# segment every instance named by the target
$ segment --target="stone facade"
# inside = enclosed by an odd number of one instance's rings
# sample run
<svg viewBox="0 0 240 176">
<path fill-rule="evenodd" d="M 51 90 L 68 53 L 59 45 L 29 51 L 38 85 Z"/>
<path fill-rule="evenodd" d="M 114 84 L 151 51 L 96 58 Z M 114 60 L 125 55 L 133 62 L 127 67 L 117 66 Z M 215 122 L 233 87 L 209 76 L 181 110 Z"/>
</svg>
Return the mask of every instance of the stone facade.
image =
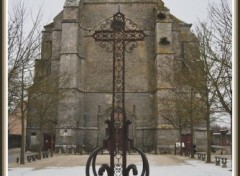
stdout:
<svg viewBox="0 0 240 176">
<path fill-rule="evenodd" d="M 67 84 L 63 85 L 59 84 L 59 92 L 64 93 L 66 96 L 58 102 L 55 110 L 57 110 L 56 117 L 57 121 L 55 134 L 56 138 L 55 144 L 55 148 L 69 147 L 86 149 L 90 151 L 101 144 L 106 132 L 105 131 L 106 126 L 103 120 L 109 118 L 112 100 L 112 53 L 108 53 L 100 45 L 100 43 L 95 41 L 92 35 L 98 28 L 102 21 L 116 13 L 119 6 L 122 13 L 137 24 L 139 29 L 143 29 L 147 36 L 143 42 L 137 42 L 138 45 L 132 53 L 126 53 L 126 109 L 128 118 L 132 120 L 133 123 L 130 129 L 130 136 L 134 139 L 136 146 L 148 152 L 153 152 L 173 151 L 175 142 L 179 141 L 178 131 L 166 122 L 162 116 L 165 102 L 174 95 L 176 88 L 174 84 L 174 64 L 179 63 L 187 56 L 186 49 L 197 50 L 195 37 L 190 31 L 191 25 L 181 21 L 172 15 L 168 9 L 161 0 L 66 0 L 63 11 L 54 18 L 54 22 L 46 26 L 42 34 L 42 53 L 41 58 L 38 62 L 49 62 L 50 72 L 57 75 L 68 74 L 71 78 Z M 200 137 L 206 139 L 205 132 L 202 134 L 196 132 Z M 42 65 L 35 68 L 38 69 L 43 69 Z M 200 146 L 204 149 L 206 144 L 205 143 Z M 193 63 L 198 58 L 192 58 Z M 34 130 L 29 128 L 29 134 Z"/>
</svg>

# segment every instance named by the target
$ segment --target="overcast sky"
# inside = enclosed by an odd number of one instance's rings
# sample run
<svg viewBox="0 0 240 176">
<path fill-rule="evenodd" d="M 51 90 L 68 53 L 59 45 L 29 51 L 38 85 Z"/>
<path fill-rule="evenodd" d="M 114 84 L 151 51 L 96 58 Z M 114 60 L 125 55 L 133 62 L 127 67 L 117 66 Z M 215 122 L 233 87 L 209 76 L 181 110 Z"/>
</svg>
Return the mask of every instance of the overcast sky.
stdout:
<svg viewBox="0 0 240 176">
<path fill-rule="evenodd" d="M 188 23 L 196 24 L 198 18 L 202 20 L 206 19 L 207 13 L 208 3 L 211 2 L 218 2 L 221 0 L 163 0 L 163 1 L 168 8 L 169 8 L 171 13 L 180 19 Z M 28 8 L 29 8 L 36 11 L 42 6 L 42 12 L 44 13 L 43 18 L 43 25 L 45 25 L 52 21 L 55 16 L 63 9 L 63 7 L 65 0 L 24 0 L 26 3 Z M 21 0 L 9 0 L 9 10 L 13 2 L 14 3 L 19 1 Z M 231 7 L 232 0 L 227 0 Z"/>
</svg>

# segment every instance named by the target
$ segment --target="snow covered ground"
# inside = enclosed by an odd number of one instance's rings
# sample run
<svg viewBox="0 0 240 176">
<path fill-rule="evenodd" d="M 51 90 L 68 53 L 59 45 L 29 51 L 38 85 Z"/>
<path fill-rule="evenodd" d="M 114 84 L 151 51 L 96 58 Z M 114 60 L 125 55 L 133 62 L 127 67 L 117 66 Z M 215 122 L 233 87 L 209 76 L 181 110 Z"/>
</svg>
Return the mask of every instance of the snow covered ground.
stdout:
<svg viewBox="0 0 240 176">
<path fill-rule="evenodd" d="M 155 165 L 150 165 L 150 176 L 231 176 L 232 174 L 230 170 L 230 165 L 228 162 L 228 167 L 226 168 L 222 168 L 222 166 L 217 166 L 213 163 L 208 164 L 199 160 L 193 160 L 189 159 L 182 163 L 181 163 L 177 165 L 161 166 Z M 24 168 L 9 168 L 8 175 L 9 176 L 85 176 L 85 166 L 80 166 L 78 167 L 50 167 L 42 169 Z M 139 176 L 141 172 L 139 169 L 139 171 Z M 107 176 L 106 172 L 104 176 Z M 138 168 L 141 169 L 140 167 Z"/>
</svg>

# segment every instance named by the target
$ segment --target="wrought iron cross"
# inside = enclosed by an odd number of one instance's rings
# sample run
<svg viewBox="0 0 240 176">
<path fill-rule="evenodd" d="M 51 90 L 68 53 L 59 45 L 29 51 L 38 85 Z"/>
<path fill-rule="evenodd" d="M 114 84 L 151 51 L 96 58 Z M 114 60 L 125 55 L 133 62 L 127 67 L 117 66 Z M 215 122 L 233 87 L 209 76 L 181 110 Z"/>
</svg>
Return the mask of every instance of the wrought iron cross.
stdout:
<svg viewBox="0 0 240 176">
<path fill-rule="evenodd" d="M 128 128 L 131 123 L 131 121 L 127 119 L 125 111 L 125 55 L 126 52 L 131 53 L 136 46 L 137 48 L 137 41 L 143 41 L 146 35 L 144 34 L 143 30 L 138 30 L 136 24 L 132 21 L 126 18 L 120 11 L 112 16 L 114 17 L 106 19 L 101 25 L 101 30 L 95 31 L 93 37 L 96 41 L 101 42 L 101 46 L 109 52 L 113 52 L 113 75 L 112 106 L 111 119 L 106 121 L 108 126 L 107 133 L 108 131 L 107 137 L 103 142 L 103 146 L 96 149 L 89 157 L 86 167 L 86 176 L 90 176 L 90 167 L 91 163 L 94 176 L 102 176 L 105 170 L 109 176 L 128 176 L 131 169 L 134 175 L 138 175 L 137 167 L 133 164 L 127 165 L 127 150 L 133 149 L 139 152 L 142 158 L 143 163 L 143 167 L 142 171 L 141 176 L 149 176 L 149 167 L 147 159 L 144 153 L 139 149 L 134 146 L 133 140 L 128 137 Z M 103 164 L 98 171 L 97 174 L 95 164 L 98 152 L 104 149 L 108 149 L 110 156 L 110 165 L 106 164 Z"/>
</svg>

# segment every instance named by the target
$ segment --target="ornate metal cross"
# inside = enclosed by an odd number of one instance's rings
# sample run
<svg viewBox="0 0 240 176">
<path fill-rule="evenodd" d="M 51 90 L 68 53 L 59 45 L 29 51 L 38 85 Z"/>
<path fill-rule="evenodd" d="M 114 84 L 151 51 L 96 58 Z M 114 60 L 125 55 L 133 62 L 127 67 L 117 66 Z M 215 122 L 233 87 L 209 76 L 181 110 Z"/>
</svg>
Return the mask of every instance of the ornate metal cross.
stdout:
<svg viewBox="0 0 240 176">
<path fill-rule="evenodd" d="M 143 30 L 138 30 L 136 24 L 132 21 L 126 18 L 120 11 L 111 17 L 105 20 L 101 25 L 101 30 L 95 31 L 93 38 L 97 41 L 101 42 L 101 46 L 106 49 L 106 51 L 113 53 L 113 75 L 112 106 L 111 119 L 106 121 L 108 126 L 107 131 L 107 138 L 103 142 L 103 146 L 96 149 L 93 152 L 89 157 L 86 167 L 86 176 L 90 176 L 90 166 L 92 163 L 92 169 L 94 176 L 102 176 L 105 170 L 109 176 L 128 176 L 131 169 L 134 175 L 138 175 L 137 167 L 133 164 L 127 165 L 127 151 L 132 149 L 140 153 L 143 163 L 143 167 L 142 171 L 141 176 L 149 176 L 149 167 L 147 159 L 144 153 L 139 149 L 134 146 L 133 140 L 128 137 L 128 129 L 131 122 L 127 117 L 125 111 L 125 52 L 132 52 L 135 47 L 137 47 L 137 41 L 143 41 L 146 35 L 144 34 Z M 95 164 L 97 155 L 99 151 L 104 149 L 108 149 L 110 156 L 110 165 L 104 164 L 100 167 L 97 174 Z"/>
</svg>

